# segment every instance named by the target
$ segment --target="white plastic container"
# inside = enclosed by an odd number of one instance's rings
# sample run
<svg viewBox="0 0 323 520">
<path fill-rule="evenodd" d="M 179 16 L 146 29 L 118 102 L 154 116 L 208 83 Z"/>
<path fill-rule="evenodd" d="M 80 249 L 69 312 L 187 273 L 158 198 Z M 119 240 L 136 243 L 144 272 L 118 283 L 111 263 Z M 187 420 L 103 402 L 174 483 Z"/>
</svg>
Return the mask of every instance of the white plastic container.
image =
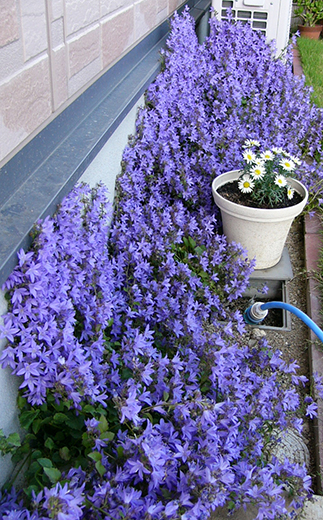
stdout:
<svg viewBox="0 0 323 520">
<path fill-rule="evenodd" d="M 216 204 L 220 208 L 223 226 L 223 232 L 229 242 L 233 241 L 242 245 L 242 247 L 248 251 L 247 257 L 250 259 L 256 258 L 256 269 L 264 269 L 272 267 L 280 261 L 285 243 L 292 223 L 295 217 L 299 215 L 303 210 L 308 199 L 308 192 L 304 185 L 295 179 L 289 178 L 289 184 L 304 198 L 301 202 L 289 207 L 277 209 L 261 209 L 239 205 L 224 198 L 218 193 L 217 189 L 221 186 L 227 183 L 238 179 L 241 173 L 239 169 L 222 174 L 213 180 L 212 187 L 213 197 Z"/>
</svg>

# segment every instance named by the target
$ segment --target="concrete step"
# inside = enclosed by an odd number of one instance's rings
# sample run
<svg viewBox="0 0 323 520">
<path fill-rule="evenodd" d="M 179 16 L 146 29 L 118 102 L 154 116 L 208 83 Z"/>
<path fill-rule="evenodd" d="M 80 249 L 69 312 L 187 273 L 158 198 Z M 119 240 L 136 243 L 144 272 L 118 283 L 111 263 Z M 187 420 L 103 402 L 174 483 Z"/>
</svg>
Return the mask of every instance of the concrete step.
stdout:
<svg viewBox="0 0 323 520">
<path fill-rule="evenodd" d="M 303 510 L 298 517 L 298 520 L 323 520 L 323 496 L 315 495 L 312 500 L 306 502 L 305 506 Z"/>
</svg>

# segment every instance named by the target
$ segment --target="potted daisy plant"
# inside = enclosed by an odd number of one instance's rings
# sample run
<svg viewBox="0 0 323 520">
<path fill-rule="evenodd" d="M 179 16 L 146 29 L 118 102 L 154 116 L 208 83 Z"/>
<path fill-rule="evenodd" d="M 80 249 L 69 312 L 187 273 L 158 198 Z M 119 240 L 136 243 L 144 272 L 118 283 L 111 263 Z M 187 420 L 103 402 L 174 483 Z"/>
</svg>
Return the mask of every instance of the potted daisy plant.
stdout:
<svg viewBox="0 0 323 520">
<path fill-rule="evenodd" d="M 320 36 L 322 29 L 321 19 L 323 18 L 323 0 L 296 0 L 296 4 L 295 15 L 300 17 L 303 21 L 303 25 L 298 25 L 298 28 L 302 37 L 318 40 Z"/>
<path fill-rule="evenodd" d="M 213 195 L 215 202 L 220 209 L 224 233 L 230 241 L 239 242 L 246 250 L 248 259 L 256 258 L 256 269 L 263 269 L 272 267 L 278 263 L 282 255 L 284 245 L 291 225 L 295 217 L 303 211 L 308 198 L 307 188 L 295 178 L 296 169 L 301 163 L 300 159 L 279 148 L 261 150 L 259 141 L 253 140 L 247 140 L 244 144 L 242 154 L 241 169 L 227 172 L 215 178 L 212 184 Z"/>
</svg>

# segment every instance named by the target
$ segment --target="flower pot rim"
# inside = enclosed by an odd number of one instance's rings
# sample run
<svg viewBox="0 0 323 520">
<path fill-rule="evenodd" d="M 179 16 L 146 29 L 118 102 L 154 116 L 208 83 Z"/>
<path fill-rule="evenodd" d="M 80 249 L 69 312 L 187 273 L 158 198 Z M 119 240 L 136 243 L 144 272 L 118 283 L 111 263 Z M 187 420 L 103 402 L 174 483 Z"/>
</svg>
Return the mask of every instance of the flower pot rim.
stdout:
<svg viewBox="0 0 323 520">
<path fill-rule="evenodd" d="M 323 28 L 323 24 L 305 25 L 307 24 L 298 24 L 298 28 L 302 27 L 311 28 Z"/>
<path fill-rule="evenodd" d="M 283 220 L 289 218 L 296 213 L 301 213 L 307 203 L 308 197 L 308 190 L 301 182 L 293 178 L 288 178 L 290 183 L 303 199 L 302 201 L 295 205 L 282 208 L 259 208 L 251 207 L 236 203 L 224 198 L 218 193 L 217 189 L 222 186 L 237 179 L 241 175 L 241 170 L 230 170 L 232 171 L 224 172 L 215 178 L 212 183 L 212 189 L 213 193 L 221 204 L 221 205 L 216 202 L 220 209 L 224 208 L 233 214 L 239 208 L 243 208 L 246 217 L 250 216 L 254 218 L 266 220 L 271 219 Z"/>
</svg>

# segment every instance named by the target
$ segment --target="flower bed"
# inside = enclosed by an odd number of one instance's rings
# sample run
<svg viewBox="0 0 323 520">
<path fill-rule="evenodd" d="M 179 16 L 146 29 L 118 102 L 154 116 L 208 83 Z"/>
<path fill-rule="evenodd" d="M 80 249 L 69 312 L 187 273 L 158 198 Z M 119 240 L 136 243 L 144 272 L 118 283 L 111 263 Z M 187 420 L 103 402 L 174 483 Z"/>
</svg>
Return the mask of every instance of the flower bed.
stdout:
<svg viewBox="0 0 323 520">
<path fill-rule="evenodd" d="M 279 461 L 266 451 L 274 429 L 303 428 L 300 412 L 314 417 L 317 405 L 310 396 L 301 404 L 296 387 L 306 381 L 297 375 L 297 363 L 285 364 L 277 352 L 273 353 L 264 339 L 252 350 L 244 343 L 242 313 L 230 311 L 228 304 L 242 296 L 254 265 L 242 259 L 240 245 L 227 243 L 220 233 L 219 215 L 212 201 L 211 182 L 215 175 L 239 166 L 241 145 L 248 138 L 258 139 L 264 147 L 281 146 L 291 154 L 311 157 L 312 165 L 303 162 L 298 174 L 309 189 L 321 174 L 316 161 L 321 158 L 322 113 L 312 105 L 303 81 L 293 77 L 289 54 L 286 61 L 276 59 L 262 37 L 248 26 L 211 20 L 211 36 L 202 47 L 197 41 L 192 20 L 186 11 L 181 17 L 175 16 L 166 52 L 164 70 L 147 92 L 145 108 L 139 113 L 136 133 L 123 155 L 123 173 L 119 176 L 113 219 L 102 185 L 93 190 L 79 185 L 63 202 L 55 218 L 39 223 L 32 251 L 19 253 L 19 264 L 6 283 L 11 306 L 1 329 L 9 344 L 1 356 L 2 366 L 10 366 L 14 374 L 22 378 L 19 400 L 21 425 L 28 431 L 20 447 L 17 437 L 0 437 L 3 452 L 13 452 L 13 459 L 27 476 L 23 502 L 14 490 L 3 492 L 0 509 L 3 519 L 33 519 L 203 519 L 221 505 L 233 510 L 251 503 L 257 504 L 260 519 L 286 513 L 285 488 L 293 491 L 292 505 L 297 508 L 311 492 L 311 482 L 305 468 L 286 460 Z M 290 388 L 282 388 L 279 383 L 280 373 L 290 374 Z"/>
</svg>

